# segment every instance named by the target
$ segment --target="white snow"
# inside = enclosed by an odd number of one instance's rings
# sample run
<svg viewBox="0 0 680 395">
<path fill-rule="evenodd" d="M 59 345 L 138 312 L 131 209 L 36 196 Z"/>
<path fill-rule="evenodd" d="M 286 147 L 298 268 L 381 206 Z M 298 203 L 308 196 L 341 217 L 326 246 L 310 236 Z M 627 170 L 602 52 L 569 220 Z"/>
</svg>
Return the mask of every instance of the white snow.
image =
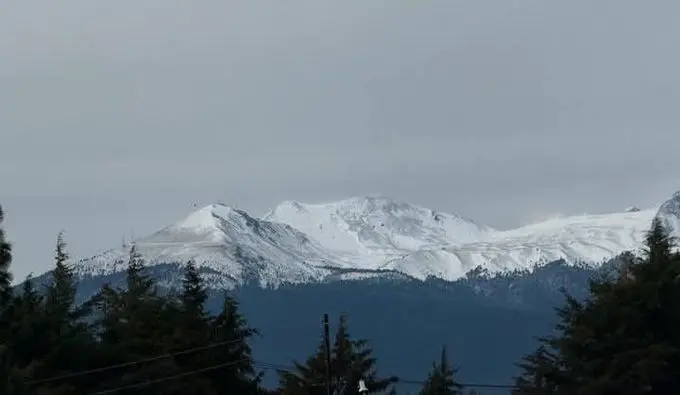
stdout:
<svg viewBox="0 0 680 395">
<path fill-rule="evenodd" d="M 439 212 L 384 197 L 369 196 L 317 204 L 307 204 L 291 201 L 283 202 L 260 220 L 242 211 L 218 204 L 201 208 L 175 224 L 137 241 L 138 248 L 150 264 L 185 262 L 190 259 L 215 271 L 214 281 L 225 287 L 253 281 L 263 286 L 275 286 L 285 283 L 328 281 L 339 279 L 376 277 L 391 271 L 422 279 L 432 276 L 451 281 L 458 279 L 477 267 L 496 273 L 529 269 L 561 258 L 571 264 L 580 263 L 597 265 L 625 251 L 637 251 L 658 210 L 628 210 L 608 214 L 572 216 L 549 220 L 506 231 L 499 231 L 456 215 Z M 114 263 L 126 260 L 126 252 L 121 249 L 109 251 L 80 263 L 78 269 L 81 274 L 104 274 L 122 270 L 124 265 Z M 680 193 L 664 204 L 665 212 L 659 211 L 669 224 L 679 224 Z"/>
<path fill-rule="evenodd" d="M 271 212 L 264 219 L 288 224 L 315 239 L 325 248 L 335 251 L 360 254 L 383 249 L 413 251 L 430 245 L 451 244 L 458 244 L 478 240 L 493 234 L 494 230 L 458 216 L 439 212 L 382 197 L 363 197 L 322 204 L 304 204 L 297 202 L 284 202 Z"/>
</svg>

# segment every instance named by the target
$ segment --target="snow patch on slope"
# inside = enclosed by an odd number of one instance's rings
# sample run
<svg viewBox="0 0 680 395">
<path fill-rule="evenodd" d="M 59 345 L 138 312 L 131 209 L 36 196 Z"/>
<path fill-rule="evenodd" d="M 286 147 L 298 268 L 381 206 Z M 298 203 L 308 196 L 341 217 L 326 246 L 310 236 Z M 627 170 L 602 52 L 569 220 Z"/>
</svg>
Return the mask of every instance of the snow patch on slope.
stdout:
<svg viewBox="0 0 680 395">
<path fill-rule="evenodd" d="M 325 248 L 344 253 L 364 254 L 379 253 L 383 251 L 415 251 L 428 246 L 459 244 L 486 238 L 495 232 L 492 228 L 478 225 L 470 220 L 457 216 L 428 209 L 383 197 L 370 196 L 320 204 L 306 204 L 290 201 L 282 203 L 263 218 L 266 220 L 285 223 L 307 234 Z"/>
</svg>

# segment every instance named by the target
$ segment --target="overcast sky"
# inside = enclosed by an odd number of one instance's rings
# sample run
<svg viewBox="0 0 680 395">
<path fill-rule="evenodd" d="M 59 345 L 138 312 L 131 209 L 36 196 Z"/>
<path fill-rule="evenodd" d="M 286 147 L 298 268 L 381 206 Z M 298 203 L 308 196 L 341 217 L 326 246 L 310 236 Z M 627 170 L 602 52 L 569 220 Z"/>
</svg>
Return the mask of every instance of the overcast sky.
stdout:
<svg viewBox="0 0 680 395">
<path fill-rule="evenodd" d="M 503 0 L 492 1 L 408 0 L 211 1 L 159 0 L 4 1 L 0 18 L 0 202 L 6 210 L 8 235 L 15 245 L 15 272 L 18 277 L 48 269 L 57 232 L 64 228 L 73 255 L 81 256 L 119 245 L 123 236 L 141 236 L 184 217 L 195 205 L 222 201 L 260 215 L 286 198 L 310 202 L 379 193 L 433 208 L 460 214 L 502 229 L 555 214 L 616 211 L 631 205 L 655 206 L 680 187 L 678 170 L 680 79 L 680 2 Z"/>
</svg>

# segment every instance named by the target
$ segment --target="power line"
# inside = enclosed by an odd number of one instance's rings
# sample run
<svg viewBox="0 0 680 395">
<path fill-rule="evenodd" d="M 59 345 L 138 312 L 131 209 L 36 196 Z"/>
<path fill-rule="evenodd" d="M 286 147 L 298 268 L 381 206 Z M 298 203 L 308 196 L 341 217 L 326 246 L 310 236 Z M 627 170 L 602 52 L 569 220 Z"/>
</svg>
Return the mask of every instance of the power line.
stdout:
<svg viewBox="0 0 680 395">
<path fill-rule="evenodd" d="M 469 388 L 503 389 L 516 389 L 517 385 L 503 384 L 468 383 L 458 382 L 458 384 L 464 387 Z M 253 361 L 253 365 L 265 369 L 281 371 L 291 373 L 295 368 L 291 366 L 282 365 L 259 361 Z M 377 380 L 384 380 L 393 379 L 395 384 L 420 385 L 426 384 L 426 380 L 403 379 L 398 376 L 388 376 L 390 377 L 377 378 Z M 320 385 L 324 385 L 324 381 L 317 383 L 310 383 L 308 384 Z"/>
<path fill-rule="evenodd" d="M 241 360 L 214 365 L 208 367 L 163 377 L 125 386 L 118 387 L 94 393 L 91 395 L 104 395 L 130 389 L 135 389 L 147 386 L 172 380 L 192 375 L 206 372 L 219 369 L 225 367 L 248 361 L 246 358 Z M 286 370 L 281 368 L 284 365 L 278 365 L 253 361 L 253 365 L 266 369 Z"/>
<path fill-rule="evenodd" d="M 475 388 L 498 389 L 516 389 L 517 387 L 516 385 L 504 384 L 494 384 L 472 383 L 468 383 L 456 382 L 460 385 L 466 388 Z M 397 383 L 419 385 L 423 385 L 427 382 L 423 380 L 411 380 L 401 379 L 397 377 Z"/>
<path fill-rule="evenodd" d="M 182 355 L 214 348 L 240 342 L 241 338 L 236 340 L 224 341 L 204 346 L 191 348 L 175 352 L 129 362 L 122 363 L 71 373 L 44 379 L 29 381 L 27 383 L 32 385 L 45 383 L 78 377 L 110 370 L 123 368 L 169 358 L 176 356 Z"/>
<path fill-rule="evenodd" d="M 180 378 L 202 373 L 219 369 L 249 361 L 246 359 L 218 364 L 203 368 L 159 378 L 119 387 L 114 388 L 94 393 L 91 395 L 103 395 L 113 393 L 120 391 L 139 388 L 164 382 Z M 295 369 L 290 366 L 282 365 L 261 361 L 253 361 L 254 366 L 264 369 L 282 371 L 289 373 Z M 473 383 L 458 383 L 465 388 L 507 389 L 514 389 L 518 387 L 512 385 Z M 402 379 L 397 376 L 392 376 L 396 379 L 394 384 L 401 384 L 422 385 L 426 384 L 426 380 L 414 380 Z M 320 386 L 325 385 L 324 381 L 306 383 L 310 385 Z M 159 357 L 156 359 L 162 359 Z"/>
<path fill-rule="evenodd" d="M 86 370 L 38 380 L 28 381 L 27 384 L 34 385 L 74 378 L 96 373 L 133 366 L 205 350 L 236 343 L 242 341 L 239 339 L 210 344 L 205 346 L 190 348 L 175 352 L 124 363 L 115 364 L 93 369 Z M 239 363 L 245 362 L 241 360 L 240 361 L 224 363 L 197 370 L 147 381 L 131 385 L 93 394 L 93 395 L 104 394 L 126 389 L 132 389 L 204 372 L 218 369 Z M 268 370 L 274 370 L 284 372 L 291 373 L 296 369 L 293 366 L 276 364 L 268 362 L 255 360 L 251 363 L 257 367 Z M 518 388 L 514 385 L 502 384 L 469 383 L 458 383 L 464 387 L 468 388 L 511 389 Z M 411 385 L 423 385 L 427 382 L 423 380 L 403 379 L 398 376 L 389 376 L 395 383 Z M 317 383 L 307 383 L 313 385 L 325 385 L 324 381 Z M 384 380 L 389 378 L 379 378 L 379 380 Z"/>
<path fill-rule="evenodd" d="M 102 395 L 109 394 L 124 390 L 135 389 L 172 380 L 223 368 L 229 366 L 248 361 L 249 360 L 245 359 L 214 365 L 208 367 L 163 377 L 156 379 L 149 380 L 138 383 L 127 385 L 93 393 L 92 395 Z M 282 370 L 274 367 L 276 365 L 265 363 L 252 363 L 256 366 L 260 365 L 259 367 L 267 369 L 273 369 Z"/>
<path fill-rule="evenodd" d="M 125 386 L 117 387 L 112 389 L 101 391 L 91 394 L 93 395 L 101 395 L 113 393 L 120 391 L 139 388 L 151 385 L 176 379 L 196 374 L 203 373 L 209 371 L 215 370 L 247 361 L 246 359 L 237 361 L 215 365 L 208 367 L 191 371 L 146 381 L 139 383 Z"/>
</svg>

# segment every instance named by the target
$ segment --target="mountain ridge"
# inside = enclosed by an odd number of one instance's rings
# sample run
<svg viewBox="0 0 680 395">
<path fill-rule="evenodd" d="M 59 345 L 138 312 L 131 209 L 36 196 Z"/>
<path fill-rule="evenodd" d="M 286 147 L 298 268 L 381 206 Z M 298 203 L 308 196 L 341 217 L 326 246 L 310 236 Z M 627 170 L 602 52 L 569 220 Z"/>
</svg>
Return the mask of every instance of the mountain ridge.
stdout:
<svg viewBox="0 0 680 395">
<path fill-rule="evenodd" d="M 134 242 L 149 265 L 191 261 L 221 273 L 221 280 L 216 280 L 216 287 L 231 288 L 248 283 L 256 283 L 263 287 L 275 287 L 285 284 L 333 281 L 339 279 L 363 278 L 395 273 L 420 280 L 432 277 L 448 281 L 464 278 L 466 274 L 479 269 L 495 274 L 526 270 L 561 259 L 570 264 L 588 264 L 596 266 L 626 251 L 637 251 L 653 218 L 660 215 L 669 226 L 680 223 L 680 193 L 676 193 L 658 209 L 630 210 L 606 214 L 573 216 L 553 219 L 508 230 L 497 230 L 457 215 L 429 209 L 382 196 L 355 197 L 331 202 L 310 204 L 286 200 L 259 219 L 244 211 L 221 204 L 212 204 L 194 211 L 183 219 Z M 82 277 L 104 275 L 123 270 L 127 252 L 122 246 L 76 262 L 76 272 Z"/>
</svg>

